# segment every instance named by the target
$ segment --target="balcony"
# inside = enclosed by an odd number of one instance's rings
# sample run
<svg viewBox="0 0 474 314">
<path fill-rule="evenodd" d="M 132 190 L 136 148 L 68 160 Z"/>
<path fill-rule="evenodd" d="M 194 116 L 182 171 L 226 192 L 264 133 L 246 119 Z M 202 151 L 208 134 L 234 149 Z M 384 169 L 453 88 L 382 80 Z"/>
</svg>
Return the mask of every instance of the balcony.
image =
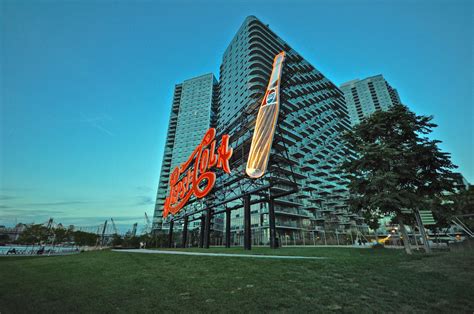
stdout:
<svg viewBox="0 0 474 314">
<path fill-rule="evenodd" d="M 289 221 L 277 221 L 276 224 L 276 228 L 285 229 L 296 229 L 294 230 L 302 229 L 298 226 L 297 222 Z"/>
<path fill-rule="evenodd" d="M 288 200 L 283 198 L 277 198 L 276 200 L 275 198 L 275 203 L 278 204 L 289 206 L 296 207 L 301 206 L 301 204 L 293 201 L 292 200 Z"/>
<path fill-rule="evenodd" d="M 275 210 L 275 215 L 288 216 L 306 218 L 311 218 L 311 216 L 304 214 L 300 213 L 297 211 L 293 209 L 288 208 L 283 211 L 281 210 Z"/>
</svg>

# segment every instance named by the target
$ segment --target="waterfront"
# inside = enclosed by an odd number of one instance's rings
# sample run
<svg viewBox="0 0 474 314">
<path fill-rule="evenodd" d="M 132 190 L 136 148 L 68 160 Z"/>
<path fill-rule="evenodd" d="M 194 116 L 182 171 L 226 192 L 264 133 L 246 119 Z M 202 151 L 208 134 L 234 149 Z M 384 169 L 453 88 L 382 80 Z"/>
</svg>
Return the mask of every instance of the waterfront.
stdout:
<svg viewBox="0 0 474 314">
<path fill-rule="evenodd" d="M 0 256 L 9 255 L 59 255 L 77 253 L 82 249 L 77 246 L 65 246 L 43 245 L 7 245 L 5 246 L 0 246 Z"/>
</svg>

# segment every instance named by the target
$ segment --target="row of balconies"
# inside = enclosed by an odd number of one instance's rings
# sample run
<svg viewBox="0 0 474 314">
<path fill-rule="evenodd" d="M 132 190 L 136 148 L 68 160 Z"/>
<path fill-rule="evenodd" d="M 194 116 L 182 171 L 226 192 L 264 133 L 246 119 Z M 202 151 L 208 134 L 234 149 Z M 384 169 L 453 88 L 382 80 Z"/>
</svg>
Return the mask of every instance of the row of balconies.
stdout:
<svg viewBox="0 0 474 314">
<path fill-rule="evenodd" d="M 290 81 L 288 81 L 288 84 L 284 86 L 284 92 L 290 96 L 295 96 L 302 91 L 306 93 L 315 93 L 328 88 L 323 84 L 321 82 L 317 83 L 311 82 L 298 82 L 297 76 L 292 76 Z"/>
<path fill-rule="evenodd" d="M 291 82 L 295 84 L 309 84 L 307 83 L 315 84 L 316 82 L 320 83 L 319 82 L 323 81 L 324 77 L 316 72 L 299 72 L 296 67 L 291 65 L 285 64 L 285 70 L 284 74 L 285 74 L 291 77 Z"/>
<path fill-rule="evenodd" d="M 328 99 L 335 98 L 336 94 L 330 90 L 324 89 L 319 90 L 315 91 L 305 90 L 304 88 L 300 89 L 297 88 L 288 92 L 284 91 L 286 97 L 288 97 L 288 100 L 292 100 L 296 103 L 300 103 L 302 107 L 308 107 L 312 105 L 316 105 L 320 106 L 325 103 L 323 102 Z"/>
</svg>

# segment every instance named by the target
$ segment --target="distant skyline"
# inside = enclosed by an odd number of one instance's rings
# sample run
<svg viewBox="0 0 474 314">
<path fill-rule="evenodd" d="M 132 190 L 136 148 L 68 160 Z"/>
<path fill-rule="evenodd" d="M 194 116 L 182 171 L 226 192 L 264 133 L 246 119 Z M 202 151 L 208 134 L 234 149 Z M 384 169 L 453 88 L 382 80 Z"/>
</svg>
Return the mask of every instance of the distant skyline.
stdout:
<svg viewBox="0 0 474 314">
<path fill-rule="evenodd" d="M 94 226 L 112 217 L 124 232 L 135 222 L 144 225 L 144 211 L 152 218 L 174 85 L 195 76 L 213 72 L 218 79 L 221 59 L 224 51 L 247 15 L 255 15 L 273 30 L 338 86 L 350 80 L 381 74 L 399 92 L 402 102 L 418 114 L 433 115 L 438 126 L 431 138 L 442 140 L 441 149 L 452 154 L 452 160 L 470 183 L 474 182 L 473 41 L 473 5 L 471 1 L 264 1 L 19 1 L 5 0 L 0 3 L 0 110 L 0 223 L 11 226 L 16 222 L 46 222 L 50 216 L 66 225 Z"/>
</svg>

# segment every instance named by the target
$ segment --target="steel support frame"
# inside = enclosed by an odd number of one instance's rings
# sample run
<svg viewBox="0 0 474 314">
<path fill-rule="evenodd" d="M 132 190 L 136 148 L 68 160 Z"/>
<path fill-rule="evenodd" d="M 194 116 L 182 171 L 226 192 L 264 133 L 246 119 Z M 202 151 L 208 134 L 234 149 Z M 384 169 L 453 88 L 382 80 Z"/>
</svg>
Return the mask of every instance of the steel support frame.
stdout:
<svg viewBox="0 0 474 314">
<path fill-rule="evenodd" d="M 184 219 L 183 225 L 182 242 L 182 247 L 185 248 L 187 247 L 187 243 L 188 225 L 188 216 L 185 216 Z"/>
<path fill-rule="evenodd" d="M 207 210 L 205 217 L 205 221 L 204 238 L 204 243 L 203 247 L 205 248 L 209 248 L 210 244 L 210 238 L 211 228 L 212 216 L 213 216 L 212 212 L 212 208 L 208 207 Z"/>
<path fill-rule="evenodd" d="M 246 194 L 243 198 L 244 204 L 244 249 L 247 250 L 251 250 L 251 240 L 252 242 L 251 235 L 251 210 L 250 198 L 251 200 L 250 194 Z"/>
<path fill-rule="evenodd" d="M 204 240 L 205 234 L 204 236 L 205 230 L 205 217 L 206 216 L 202 215 L 201 216 L 200 232 L 199 237 L 200 235 L 198 247 L 201 248 L 205 247 L 204 246 Z"/>
<path fill-rule="evenodd" d="M 270 247 L 274 249 L 279 247 L 276 240 L 276 222 L 274 208 L 274 200 L 280 197 L 286 196 L 295 193 L 297 190 L 296 184 L 294 189 L 273 195 L 252 200 L 251 195 L 271 188 L 273 184 L 267 184 L 259 188 L 236 196 L 216 204 L 211 205 L 204 209 L 178 217 L 173 218 L 170 222 L 170 229 L 171 231 L 175 220 L 178 221 L 181 219 L 187 220 L 186 227 L 190 221 L 197 220 L 195 219 L 189 220 L 189 216 L 194 215 L 198 213 L 202 213 L 200 231 L 199 248 L 209 248 L 210 242 L 210 226 L 213 216 L 222 213 L 226 213 L 226 242 L 225 247 L 231 247 L 231 239 L 230 229 L 231 211 L 244 207 L 244 249 L 251 250 L 251 217 L 250 208 L 252 204 L 267 202 L 269 207 Z M 239 199 L 242 199 L 244 203 L 216 211 L 212 209 L 226 204 Z M 170 233 L 169 245 L 172 247 L 172 236 Z M 206 211 L 206 215 L 204 215 L 203 211 Z"/>
<path fill-rule="evenodd" d="M 173 247 L 173 234 L 174 220 L 171 220 L 169 224 L 169 228 L 168 243 L 168 247 L 171 248 Z"/>
<path fill-rule="evenodd" d="M 276 241 L 276 222 L 274 208 L 274 200 L 271 196 L 268 202 L 269 226 L 270 247 L 271 249 L 275 249 L 279 247 Z"/>
<path fill-rule="evenodd" d="M 226 248 L 230 248 L 231 246 L 231 212 L 230 208 L 226 208 L 226 221 L 225 240 L 225 246 Z"/>
</svg>

